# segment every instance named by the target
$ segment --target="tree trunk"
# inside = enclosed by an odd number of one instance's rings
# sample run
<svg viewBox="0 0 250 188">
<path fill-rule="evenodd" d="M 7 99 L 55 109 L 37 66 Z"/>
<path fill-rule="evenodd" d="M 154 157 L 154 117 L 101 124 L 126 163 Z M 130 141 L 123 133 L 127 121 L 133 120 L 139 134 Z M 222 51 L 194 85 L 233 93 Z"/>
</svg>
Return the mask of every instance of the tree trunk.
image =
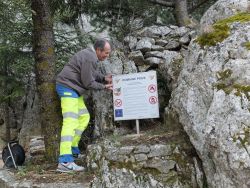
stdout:
<svg viewBox="0 0 250 188">
<path fill-rule="evenodd" d="M 59 132 L 61 123 L 60 108 L 59 101 L 56 94 L 55 89 L 55 63 L 54 45 L 53 26 L 53 22 L 50 11 L 49 4 L 49 0 L 31 0 L 32 15 L 33 25 L 33 50 L 35 61 L 36 82 L 40 101 L 40 114 L 42 130 L 44 136 L 46 152 L 46 157 L 48 161 L 53 162 L 56 160 L 59 152 Z"/>
<path fill-rule="evenodd" d="M 187 5 L 187 0 L 175 0 L 174 2 L 175 6 L 174 11 L 176 21 L 179 26 L 186 26 L 190 24 L 190 19 L 188 14 Z"/>
</svg>

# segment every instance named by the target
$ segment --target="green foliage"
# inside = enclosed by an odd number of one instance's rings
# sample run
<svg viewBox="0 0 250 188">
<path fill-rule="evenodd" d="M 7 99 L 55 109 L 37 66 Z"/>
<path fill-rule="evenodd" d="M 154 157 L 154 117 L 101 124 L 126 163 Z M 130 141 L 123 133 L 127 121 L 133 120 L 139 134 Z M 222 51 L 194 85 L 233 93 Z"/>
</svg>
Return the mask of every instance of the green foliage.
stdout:
<svg viewBox="0 0 250 188">
<path fill-rule="evenodd" d="M 28 7 L 25 0 L 4 0 L 0 2 L 0 62 L 0 84 L 3 89 L 0 94 L 0 103 L 8 100 L 14 98 L 24 95 L 24 84 L 28 77 L 33 67 L 33 61 L 31 51 L 31 12 Z"/>
<path fill-rule="evenodd" d="M 91 17 L 91 25 L 95 28 L 95 32 L 100 32 L 105 29 L 109 30 L 110 34 L 118 39 L 122 41 L 124 37 L 135 30 L 136 28 L 134 24 L 136 22 L 141 26 L 148 26 L 158 24 L 176 24 L 175 19 L 173 13 L 174 7 L 168 7 L 162 6 L 152 2 L 145 0 L 121 0 L 117 1 L 113 0 L 91 0 L 79 1 L 71 0 L 65 1 L 55 0 L 51 0 L 50 4 L 52 12 L 60 21 L 69 25 L 73 25 L 75 26 L 79 23 L 81 15 L 84 14 Z M 216 0 L 210 0 L 200 3 L 199 0 L 187 0 L 190 12 L 195 19 L 199 19 L 208 7 L 212 5 Z M 192 8 L 196 5 L 198 5 L 198 8 Z"/>
<path fill-rule="evenodd" d="M 0 94 L 0 103 L 8 101 L 10 99 L 16 98 L 24 95 L 24 88 L 23 83 L 19 81 L 12 77 L 8 76 L 4 76 L 0 75 L 0 84 L 1 88 L 4 88 L 4 93 L 3 90 Z"/>
<path fill-rule="evenodd" d="M 244 13 L 240 13 L 231 17 L 221 20 L 213 24 L 213 31 L 211 32 L 205 33 L 198 37 L 196 41 L 202 46 L 214 46 L 218 43 L 221 42 L 229 36 L 230 32 L 230 30 L 229 25 L 234 22 L 241 22 L 241 23 L 245 22 L 250 21 L 250 13 L 246 13 L 248 12 Z"/>
</svg>

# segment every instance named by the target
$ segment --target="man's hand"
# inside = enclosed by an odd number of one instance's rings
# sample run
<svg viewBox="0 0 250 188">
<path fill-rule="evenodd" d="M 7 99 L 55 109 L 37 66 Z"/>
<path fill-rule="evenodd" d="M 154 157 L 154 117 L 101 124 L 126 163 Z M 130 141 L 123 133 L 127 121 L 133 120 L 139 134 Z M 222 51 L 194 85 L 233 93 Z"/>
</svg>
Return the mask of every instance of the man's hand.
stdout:
<svg viewBox="0 0 250 188">
<path fill-rule="evenodd" d="M 112 84 L 112 74 L 107 74 L 105 77 L 105 82 L 106 80 L 108 84 Z"/>
<path fill-rule="evenodd" d="M 112 90 L 113 90 L 113 84 L 105 84 L 105 89 Z"/>
</svg>

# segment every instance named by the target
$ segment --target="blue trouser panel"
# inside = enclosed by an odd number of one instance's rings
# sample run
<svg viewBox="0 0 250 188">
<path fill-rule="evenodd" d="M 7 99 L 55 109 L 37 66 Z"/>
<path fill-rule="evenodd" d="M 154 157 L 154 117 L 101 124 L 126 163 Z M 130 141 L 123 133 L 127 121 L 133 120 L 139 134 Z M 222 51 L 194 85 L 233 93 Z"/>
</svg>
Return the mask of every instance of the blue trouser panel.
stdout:
<svg viewBox="0 0 250 188">
<path fill-rule="evenodd" d="M 87 109 L 82 96 L 80 96 L 73 90 L 64 86 L 57 84 L 56 86 L 56 90 L 61 100 L 61 104 L 63 119 L 63 124 L 61 134 L 60 150 L 59 163 L 66 162 L 73 162 L 74 160 L 72 153 L 75 154 L 79 154 L 80 152 L 79 147 L 78 149 L 78 144 L 80 140 L 82 132 L 86 129 L 89 122 L 90 116 Z"/>
</svg>

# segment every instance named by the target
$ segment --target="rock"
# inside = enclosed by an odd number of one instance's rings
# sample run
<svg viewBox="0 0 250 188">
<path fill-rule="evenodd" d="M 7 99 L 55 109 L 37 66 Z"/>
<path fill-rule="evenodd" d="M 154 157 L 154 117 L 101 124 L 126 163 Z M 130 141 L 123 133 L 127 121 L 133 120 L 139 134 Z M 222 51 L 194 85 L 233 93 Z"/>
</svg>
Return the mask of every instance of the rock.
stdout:
<svg viewBox="0 0 250 188">
<path fill-rule="evenodd" d="M 30 140 L 29 149 L 29 155 L 34 158 L 35 157 L 43 157 L 45 153 L 45 149 L 44 138 L 42 137 L 36 137 L 32 136 L 34 137 Z"/>
<path fill-rule="evenodd" d="M 151 50 L 152 45 L 156 44 L 155 43 L 155 40 L 152 38 L 144 37 L 140 40 L 139 40 L 136 46 L 136 50 L 141 50 L 142 52 L 146 52 Z"/>
<path fill-rule="evenodd" d="M 200 21 L 200 28 L 202 33 L 205 29 L 219 20 L 221 20 L 236 14 L 239 12 L 246 12 L 248 9 L 249 5 L 249 1 L 247 0 L 220 0 L 218 1 L 208 9 L 202 17 Z"/>
<path fill-rule="evenodd" d="M 145 166 L 143 167 L 155 169 L 159 171 L 161 173 L 167 174 L 169 171 L 175 167 L 176 162 L 171 160 L 170 160 L 154 159 L 147 162 L 149 163 L 143 165 Z"/>
<path fill-rule="evenodd" d="M 163 58 L 164 56 L 165 55 L 161 52 L 157 51 L 149 51 L 151 52 L 146 52 L 145 57 L 144 55 L 145 58 L 152 57 Z"/>
<path fill-rule="evenodd" d="M 8 106 L 8 110 L 4 104 L 0 105 L 0 143 L 4 141 L 10 141 L 6 139 L 6 127 L 7 121 L 10 128 L 10 134 L 11 140 L 18 140 L 21 145 L 26 149 L 28 148 L 30 137 L 30 135 L 41 135 L 41 126 L 39 121 L 38 98 L 36 91 L 35 84 L 35 79 L 34 74 L 30 73 L 30 78 L 27 80 L 23 80 L 28 86 L 25 87 L 25 95 L 12 100 Z M 6 113 L 8 112 L 8 116 Z"/>
<path fill-rule="evenodd" d="M 134 151 L 135 154 L 142 153 L 149 153 L 150 152 L 150 148 L 148 146 L 142 145 L 140 145 L 136 147 Z"/>
<path fill-rule="evenodd" d="M 138 33 L 140 36 L 147 37 L 156 38 L 164 36 L 171 32 L 171 29 L 167 26 L 153 26 L 149 27 L 146 27 L 142 29 L 143 30 Z"/>
<path fill-rule="evenodd" d="M 150 149 L 150 153 L 148 155 L 149 158 L 155 157 L 166 156 L 171 154 L 172 152 L 172 151 L 169 145 L 153 145 L 155 146 L 151 146 Z"/>
<path fill-rule="evenodd" d="M 189 35 L 185 35 L 183 36 L 179 39 L 179 43 L 182 44 L 188 44 L 190 42 L 190 38 Z"/>
<path fill-rule="evenodd" d="M 40 183 L 35 182 L 35 180 L 20 179 L 16 177 L 15 177 L 14 173 L 12 173 L 8 170 L 4 169 L 6 170 L 1 169 L 0 172 L 0 187 L 3 188 L 31 188 L 35 187 L 36 188 L 56 188 L 54 187 L 66 188 L 70 187 L 71 188 L 86 187 L 90 187 L 90 183 L 89 181 L 79 182 L 73 182 L 75 183 L 69 182 L 56 182 L 56 181 L 52 183 Z"/>
<path fill-rule="evenodd" d="M 180 47 L 180 43 L 178 41 L 174 40 L 172 40 L 168 41 L 168 42 L 164 47 L 165 50 L 172 50 L 176 49 Z"/>
<path fill-rule="evenodd" d="M 209 187 L 226 187 L 230 188 L 250 186 L 249 177 L 250 179 L 249 169 L 250 165 L 249 150 L 250 148 L 248 139 L 249 135 L 248 131 L 250 123 L 249 100 L 248 91 L 246 88 L 250 86 L 249 67 L 249 59 L 250 51 L 243 44 L 249 42 L 250 34 L 249 32 L 250 26 L 249 22 L 242 23 L 238 22 L 236 28 L 232 23 L 230 35 L 215 46 L 201 48 L 194 40 L 190 43 L 188 55 L 184 60 L 183 68 L 178 78 L 177 87 L 173 90 L 170 102 L 170 109 L 178 114 L 179 119 L 183 126 L 196 150 L 201 158 Z M 237 10 L 244 10 L 247 6 L 248 1 L 229 0 L 231 1 L 218 0 L 215 5 L 211 7 L 202 19 L 202 24 L 206 23 L 210 24 L 217 20 L 233 14 Z M 236 48 L 239 53 L 236 53 Z"/>
<path fill-rule="evenodd" d="M 132 51 L 129 55 L 129 57 L 128 55 L 129 59 L 133 60 L 134 61 L 136 65 L 143 65 L 145 63 L 143 55 L 141 51 L 139 50 L 135 51 Z"/>
<path fill-rule="evenodd" d="M 180 53 L 174 51 L 170 51 L 166 50 L 163 52 L 164 62 L 165 63 L 159 64 L 159 71 L 164 80 L 166 80 L 168 86 L 171 91 L 177 86 L 177 81 L 178 77 L 183 65 L 183 58 Z"/>
<path fill-rule="evenodd" d="M 164 39 L 159 39 L 157 40 L 156 40 L 155 44 L 159 46 L 162 46 L 163 47 L 168 44 L 168 41 Z"/>
<path fill-rule="evenodd" d="M 154 51 L 163 51 L 164 49 L 162 46 L 158 45 L 152 45 L 151 50 Z"/>
<path fill-rule="evenodd" d="M 192 182 L 179 181 L 178 174 L 173 173 L 177 165 L 186 170 L 191 179 L 191 174 L 195 174 L 195 171 L 190 171 L 190 169 L 196 170 L 192 167 L 193 165 L 187 160 L 187 156 L 183 152 L 183 146 L 175 146 L 179 149 L 172 152 L 173 143 L 177 141 L 181 144 L 181 142 L 176 134 L 171 142 L 167 143 L 162 138 L 163 144 L 158 144 L 151 142 L 146 143 L 141 137 L 123 136 L 120 137 L 123 143 L 127 143 L 134 139 L 138 140 L 139 145 L 136 144 L 124 145 L 117 140 L 111 142 L 107 140 L 92 145 L 87 148 L 87 166 L 90 170 L 94 168 L 98 173 L 95 173 L 95 177 L 92 183 L 92 187 L 98 187 L 102 186 L 113 187 L 137 187 L 141 188 L 154 186 L 159 187 L 171 187 L 175 185 L 179 185 L 178 188 L 187 186 Z M 161 137 L 153 136 L 151 134 L 152 142 L 155 138 L 157 140 Z M 177 172 L 183 175 L 179 176 L 184 177 L 183 171 Z M 201 168 L 197 163 L 196 168 Z M 170 177 L 173 181 L 167 181 Z"/>
<path fill-rule="evenodd" d="M 140 161 L 138 162 L 142 161 L 146 161 L 148 159 L 147 155 L 143 154 L 138 154 L 134 156 L 136 161 Z"/>
<path fill-rule="evenodd" d="M 150 57 L 145 60 L 148 64 L 153 65 L 157 65 L 162 63 L 165 61 L 161 58 L 154 57 Z"/>
<path fill-rule="evenodd" d="M 134 50 L 136 46 L 137 42 L 137 38 L 132 36 L 126 36 L 124 39 L 125 44 L 128 45 L 130 50 Z"/>
<path fill-rule="evenodd" d="M 169 38 L 169 37 L 174 38 L 178 37 L 180 38 L 189 33 L 190 31 L 190 29 L 186 27 L 175 27 L 177 26 L 173 27 L 171 33 L 166 37 Z"/>
<path fill-rule="evenodd" d="M 143 66 L 138 66 L 139 73 L 140 72 L 144 72 L 148 70 L 151 66 L 152 65 L 141 65 Z"/>
</svg>

